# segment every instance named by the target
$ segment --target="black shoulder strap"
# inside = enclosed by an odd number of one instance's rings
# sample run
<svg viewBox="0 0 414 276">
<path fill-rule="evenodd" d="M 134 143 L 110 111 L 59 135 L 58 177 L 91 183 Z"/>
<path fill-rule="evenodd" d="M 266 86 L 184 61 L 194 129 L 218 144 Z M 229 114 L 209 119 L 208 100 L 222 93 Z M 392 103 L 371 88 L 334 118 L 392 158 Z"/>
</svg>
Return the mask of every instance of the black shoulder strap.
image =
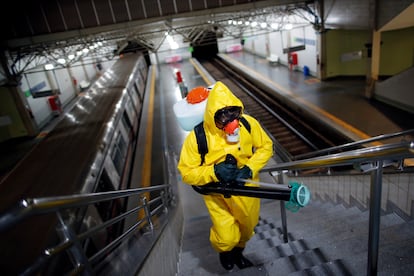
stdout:
<svg viewBox="0 0 414 276">
<path fill-rule="evenodd" d="M 197 141 L 198 146 L 198 150 L 201 156 L 201 160 L 200 167 L 204 162 L 205 156 L 208 152 L 207 142 L 205 133 L 203 125 L 203 122 L 200 123 L 194 127 L 194 129 Z"/>
<path fill-rule="evenodd" d="M 245 126 L 249 133 L 251 132 L 251 128 L 249 123 L 243 116 L 241 117 L 240 118 L 241 123 Z"/>
<path fill-rule="evenodd" d="M 194 128 L 196 139 L 197 141 L 199 154 L 201 155 L 201 161 L 200 166 L 204 163 L 205 159 L 205 156 L 208 152 L 208 148 L 207 141 L 204 128 L 203 126 L 203 122 L 202 122 L 197 125 Z M 248 131 L 249 133 L 251 132 L 251 128 L 249 122 L 243 117 L 241 117 L 240 120 L 241 122 Z"/>
</svg>

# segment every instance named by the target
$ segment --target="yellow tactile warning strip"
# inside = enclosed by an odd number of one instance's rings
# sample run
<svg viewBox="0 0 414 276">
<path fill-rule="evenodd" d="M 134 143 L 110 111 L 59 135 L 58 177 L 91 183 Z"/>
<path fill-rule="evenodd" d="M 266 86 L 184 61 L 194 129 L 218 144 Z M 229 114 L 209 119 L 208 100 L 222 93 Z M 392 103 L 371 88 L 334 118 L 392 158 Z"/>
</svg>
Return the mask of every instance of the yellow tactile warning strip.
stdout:
<svg viewBox="0 0 414 276">
<path fill-rule="evenodd" d="M 316 78 L 308 78 L 310 79 L 306 79 L 305 82 L 305 83 L 309 84 L 320 83 L 320 80 Z"/>
<path fill-rule="evenodd" d="M 190 61 L 193 66 L 203 79 L 205 83 L 206 83 L 208 87 L 209 86 L 213 84 L 205 74 L 194 61 L 193 58 L 190 58 Z"/>
<path fill-rule="evenodd" d="M 149 187 L 151 184 L 151 175 L 152 151 L 153 131 L 154 109 L 155 88 L 156 72 L 156 66 L 152 67 L 150 89 L 149 94 L 148 109 L 147 124 L 145 140 L 145 146 L 146 144 L 143 160 L 144 160 L 141 173 L 141 187 Z M 144 219 L 146 215 L 144 208 L 138 211 L 137 217 L 137 221 Z M 146 191 L 143 195 L 148 202 L 150 199 L 150 193 Z M 139 203 L 142 204 L 142 202 Z"/>
<path fill-rule="evenodd" d="M 40 139 L 43 138 L 47 136 L 49 132 L 43 131 L 44 132 L 40 132 L 36 137 L 36 139 Z"/>
<path fill-rule="evenodd" d="M 143 167 L 142 166 L 141 183 L 142 187 L 150 186 L 151 176 L 151 166 L 152 160 L 151 162 L 152 151 L 153 131 L 154 109 L 155 86 L 156 74 L 156 69 L 155 65 L 152 69 L 151 81 L 150 86 L 150 93 L 148 105 L 148 110 L 147 123 L 145 149 Z"/>
</svg>

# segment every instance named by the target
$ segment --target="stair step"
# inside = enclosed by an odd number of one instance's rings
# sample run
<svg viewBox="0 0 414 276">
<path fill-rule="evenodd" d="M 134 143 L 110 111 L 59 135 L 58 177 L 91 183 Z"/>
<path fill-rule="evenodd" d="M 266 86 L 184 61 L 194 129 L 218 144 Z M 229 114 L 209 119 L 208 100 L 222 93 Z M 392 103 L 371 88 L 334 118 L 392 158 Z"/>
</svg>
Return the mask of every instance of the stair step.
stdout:
<svg viewBox="0 0 414 276">
<path fill-rule="evenodd" d="M 255 263 L 263 263 L 280 258 L 282 258 L 303 252 L 308 251 L 309 248 L 304 240 L 300 240 L 294 241 L 287 243 L 283 243 L 271 244 L 274 243 L 270 240 L 259 240 L 257 241 L 251 240 L 248 244 L 245 251 L 245 255 Z M 255 246 L 249 246 L 250 244 Z"/>
<path fill-rule="evenodd" d="M 296 271 L 287 275 L 291 276 L 312 275 L 316 275 L 320 276 L 325 275 L 346 276 L 350 276 L 353 275 L 345 266 L 341 260 L 336 260 L 332 261 L 328 261 L 330 262 L 319 264 L 321 265 L 311 267 L 300 271 Z"/>
<path fill-rule="evenodd" d="M 177 275 L 184 275 L 182 276 L 191 275 L 215 275 L 216 273 L 223 272 L 219 262 L 219 258 L 217 253 L 213 250 L 210 245 L 203 247 L 196 248 L 198 249 L 193 248 L 186 251 L 184 250 L 180 253 L 180 257 L 179 268 L 180 273 Z M 205 274 L 201 274 L 202 271 Z M 181 260 L 185 260 L 184 262 Z"/>
<path fill-rule="evenodd" d="M 266 270 L 263 265 L 257 265 L 255 266 L 242 269 L 237 269 L 239 268 L 235 267 L 230 272 L 224 273 L 222 273 L 226 275 L 243 276 L 253 276 L 251 275 L 258 276 L 268 276 L 268 274 Z"/>
<path fill-rule="evenodd" d="M 272 261 L 265 263 L 265 267 L 270 275 L 287 275 L 290 273 L 303 270 L 309 268 L 316 266 L 323 263 L 328 262 L 324 254 L 319 248 L 314 248 L 316 249 L 309 250 L 292 255 L 281 258 L 276 259 Z"/>
<path fill-rule="evenodd" d="M 208 217 L 186 223 L 181 258 L 184 262 L 179 264 L 180 268 L 178 276 L 195 275 L 277 275 L 366 275 L 367 259 L 369 211 L 364 211 L 355 206 L 348 208 L 342 205 L 329 202 L 313 201 L 306 207 L 295 213 L 287 211 L 288 243 L 283 242 L 280 213 L 280 202 L 273 200 L 262 200 L 261 218 L 255 229 L 255 234 L 249 242 L 244 252 L 245 256 L 253 262 L 256 266 L 241 270 L 236 267 L 231 271 L 226 271 L 221 267 L 218 255 L 211 247 L 209 240 L 209 229 L 212 223 Z M 410 275 L 414 268 L 414 221 L 406 222 L 395 213 L 381 215 L 381 223 L 378 268 L 378 275 Z"/>
</svg>

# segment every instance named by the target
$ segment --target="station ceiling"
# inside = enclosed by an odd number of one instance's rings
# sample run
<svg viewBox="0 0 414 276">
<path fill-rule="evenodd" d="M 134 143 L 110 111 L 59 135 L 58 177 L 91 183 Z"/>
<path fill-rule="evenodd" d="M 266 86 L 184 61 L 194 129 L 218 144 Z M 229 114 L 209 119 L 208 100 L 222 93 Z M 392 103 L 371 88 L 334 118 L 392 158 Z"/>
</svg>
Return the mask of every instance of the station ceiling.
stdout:
<svg viewBox="0 0 414 276">
<path fill-rule="evenodd" d="M 371 0 L 333 0 L 315 1 L 293 0 L 182 0 L 79 0 L 15 0 L 8 2 L 8 8 L 1 11 L 1 51 L 8 53 L 8 58 L 14 62 L 24 59 L 31 61 L 40 56 L 50 59 L 54 59 L 61 55 L 69 54 L 99 43 L 104 46 L 94 50 L 95 54 L 103 58 L 111 58 L 122 51 L 131 41 L 152 52 L 156 52 L 164 41 L 166 33 L 180 35 L 187 41 L 206 31 L 219 32 L 226 36 L 240 37 L 243 31 L 243 26 L 228 24 L 228 20 L 239 21 L 254 20 L 268 22 L 277 17 L 280 22 L 293 13 L 307 20 L 318 30 L 321 18 L 318 12 L 318 3 L 325 3 L 325 24 L 330 24 L 334 27 L 350 27 L 360 29 L 369 29 L 371 23 L 368 18 Z M 398 0 L 398 4 L 407 6 L 411 1 Z M 374 0 L 386 3 L 382 0 Z"/>
<path fill-rule="evenodd" d="M 240 36 L 240 30 L 228 25 L 228 19 L 236 20 L 260 18 L 265 21 L 268 16 L 276 14 L 286 15 L 297 9 L 307 9 L 312 12 L 314 11 L 313 1 L 293 0 L 260 1 L 248 0 L 165 0 L 146 1 L 142 0 L 34 0 L 30 1 L 20 0 L 14 0 L 7 10 L 3 10 L 2 35 L 3 42 L 2 47 L 15 59 L 21 56 L 46 54 L 54 51 L 71 52 L 79 50 L 102 41 L 107 46 L 102 55 L 107 55 L 116 51 L 120 51 L 131 41 L 136 42 L 152 52 L 156 52 L 165 38 L 165 33 L 178 34 L 184 37 L 187 41 L 196 36 L 198 32 L 209 30 L 217 31 L 229 36 Z"/>
</svg>

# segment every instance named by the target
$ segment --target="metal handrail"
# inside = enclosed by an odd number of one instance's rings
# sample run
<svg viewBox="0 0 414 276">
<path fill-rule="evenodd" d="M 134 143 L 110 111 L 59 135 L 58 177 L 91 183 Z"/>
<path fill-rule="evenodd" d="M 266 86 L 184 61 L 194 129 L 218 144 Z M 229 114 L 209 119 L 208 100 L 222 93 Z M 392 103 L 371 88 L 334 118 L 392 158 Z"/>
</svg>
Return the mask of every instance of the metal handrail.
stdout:
<svg viewBox="0 0 414 276">
<path fill-rule="evenodd" d="M 73 195 L 52 197 L 23 199 L 14 207 L 0 215 L 0 232 L 10 228 L 29 216 L 49 213 L 69 208 L 86 206 L 94 203 L 121 198 L 146 192 L 161 190 L 169 187 L 168 183 L 163 185 L 140 188 L 106 192 Z"/>
<path fill-rule="evenodd" d="M 56 213 L 58 219 L 59 231 L 63 236 L 61 242 L 44 250 L 41 255 L 37 257 L 33 264 L 24 271 L 22 275 L 29 275 L 35 273 L 45 265 L 50 260 L 63 252 L 68 252 L 76 262 L 72 273 L 78 273 L 84 271 L 92 272 L 92 265 L 95 265 L 104 256 L 112 250 L 128 237 L 132 235 L 139 226 L 146 222 L 151 231 L 153 230 L 152 217 L 168 209 L 166 205 L 171 201 L 171 190 L 169 184 L 160 185 L 142 188 L 87 194 L 83 194 L 53 197 L 37 198 L 21 200 L 17 205 L 0 215 L 0 233 L 5 231 L 16 225 L 29 217 L 45 214 Z M 147 202 L 145 197 L 141 198 L 142 204 L 124 212 L 97 225 L 92 227 L 81 233 L 76 234 L 69 222 L 65 222 L 61 213 L 64 210 L 71 208 L 79 208 L 86 207 L 92 204 L 138 195 L 156 191 L 161 191 L 160 195 Z M 112 241 L 89 258 L 87 258 L 80 245 L 80 243 L 100 231 L 123 220 L 129 215 L 142 209 L 145 210 L 145 216 L 137 221 Z M 153 211 L 149 207 L 154 205 Z"/>
<path fill-rule="evenodd" d="M 414 157 L 414 141 L 404 142 L 371 147 L 323 156 L 283 163 L 264 169 L 261 171 L 268 172 L 272 175 L 277 175 L 282 179 L 280 171 L 298 171 L 302 170 L 347 165 L 366 162 L 371 163 L 370 169 L 371 179 L 370 185 L 369 216 L 368 246 L 367 261 L 367 275 L 377 275 L 380 226 L 381 202 L 383 168 L 387 163 L 386 161 L 401 161 L 406 158 L 410 158 Z"/>
<path fill-rule="evenodd" d="M 268 172 L 286 170 L 298 170 L 320 168 L 347 165 L 365 162 L 373 162 L 383 160 L 396 159 L 409 158 L 414 156 L 414 140 L 409 142 L 406 142 L 376 146 L 360 149 L 324 156 L 288 162 L 277 164 L 262 170 L 264 172 Z"/>
<path fill-rule="evenodd" d="M 342 145 L 331 147 L 316 151 L 308 153 L 298 155 L 294 156 L 295 161 L 296 160 L 301 159 L 333 152 L 347 149 L 353 147 L 359 146 L 365 144 L 393 138 L 406 135 L 412 133 L 414 133 L 414 129 L 404 131 L 387 134 L 380 135 L 366 139 L 348 143 Z"/>
</svg>

